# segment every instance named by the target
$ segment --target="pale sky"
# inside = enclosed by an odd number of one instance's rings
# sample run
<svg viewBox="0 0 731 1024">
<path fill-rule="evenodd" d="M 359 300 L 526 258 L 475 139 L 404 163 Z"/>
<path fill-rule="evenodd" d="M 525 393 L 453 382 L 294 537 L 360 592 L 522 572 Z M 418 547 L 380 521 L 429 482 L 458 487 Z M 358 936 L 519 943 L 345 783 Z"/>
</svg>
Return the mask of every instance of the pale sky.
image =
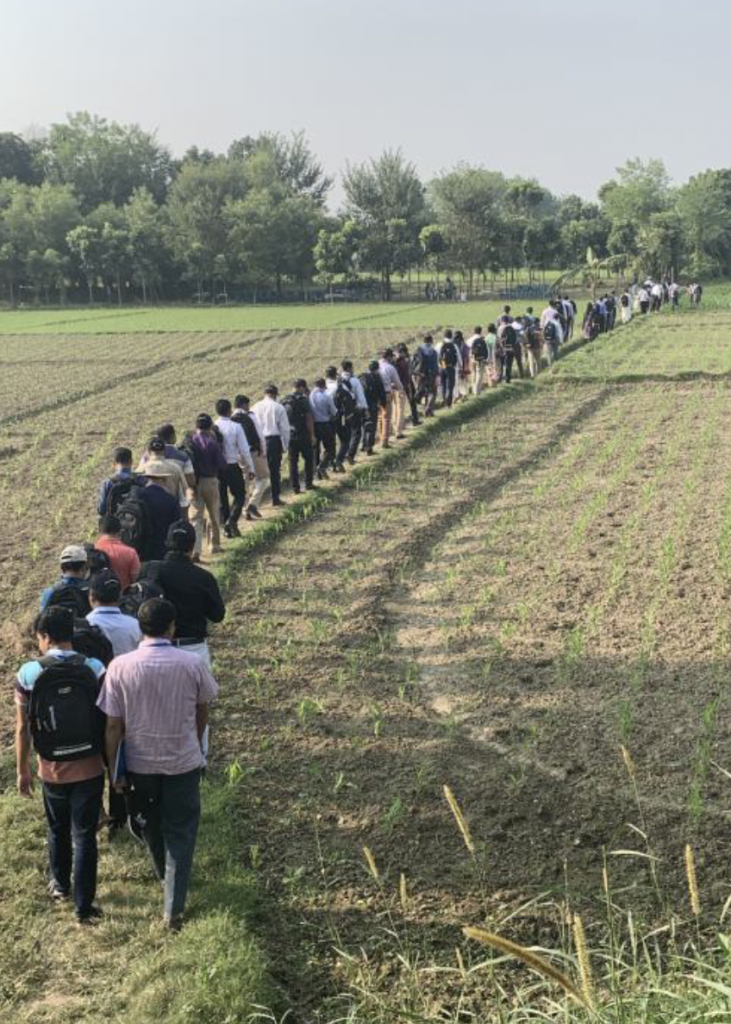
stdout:
<svg viewBox="0 0 731 1024">
<path fill-rule="evenodd" d="M 730 0 L 612 0 L 297 0 L 0 0 L 0 129 L 21 132 L 63 119 L 66 113 L 83 109 L 152 130 L 179 156 L 192 143 L 222 152 L 233 138 L 266 130 L 304 130 L 329 174 L 386 149 L 400 147 L 425 179 L 461 160 L 537 179 L 557 193 L 576 192 L 589 198 L 627 157 L 661 157 L 676 182 L 708 167 L 731 166 L 729 123 L 731 10 Z"/>
</svg>

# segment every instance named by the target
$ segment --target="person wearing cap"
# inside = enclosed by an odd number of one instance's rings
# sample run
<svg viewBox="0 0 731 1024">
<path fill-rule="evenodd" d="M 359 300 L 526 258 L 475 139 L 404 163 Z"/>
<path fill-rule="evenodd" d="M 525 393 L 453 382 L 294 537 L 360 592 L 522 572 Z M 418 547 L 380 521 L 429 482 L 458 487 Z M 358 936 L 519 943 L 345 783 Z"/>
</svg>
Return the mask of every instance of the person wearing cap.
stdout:
<svg viewBox="0 0 731 1024">
<path fill-rule="evenodd" d="M 91 609 L 86 618 L 89 623 L 98 627 L 111 643 L 115 657 L 136 649 L 141 639 L 141 634 L 137 620 L 133 617 L 123 613 L 119 607 L 122 590 L 121 581 L 112 571 L 106 570 L 92 576 L 89 590 Z"/>
<path fill-rule="evenodd" d="M 145 561 L 164 558 L 167 533 L 171 525 L 181 519 L 181 509 L 177 500 L 165 485 L 167 478 L 173 473 L 168 460 L 152 460 L 145 465 L 146 486 L 138 492 L 139 499 L 146 507 L 149 531 L 141 557 Z"/>
<path fill-rule="evenodd" d="M 143 565 L 140 574 L 140 580 L 147 580 L 161 587 L 166 597 L 176 608 L 176 625 L 173 637 L 174 643 L 200 656 L 209 668 L 211 663 L 207 642 L 208 624 L 222 622 L 225 616 L 225 607 L 218 584 L 212 573 L 193 562 L 196 539 L 195 530 L 190 523 L 179 521 L 171 526 L 167 534 L 165 560 Z"/>
<path fill-rule="evenodd" d="M 220 476 L 220 500 L 224 535 L 230 538 L 240 536 L 238 524 L 245 502 L 245 484 L 243 472 L 247 471 L 250 480 L 255 480 L 255 471 L 246 436 L 241 426 L 231 418 L 232 409 L 231 402 L 225 398 L 221 398 L 216 403 L 217 418 L 215 424 L 222 438 L 223 455 L 227 466 Z M 229 504 L 229 491 L 233 501 Z"/>
<path fill-rule="evenodd" d="M 234 411 L 231 418 L 242 427 L 248 443 L 255 470 L 255 479 L 252 491 L 245 507 L 245 518 L 250 521 L 262 518 L 259 506 L 270 483 L 269 467 L 267 462 L 265 441 L 260 424 L 250 408 L 250 399 L 245 395 L 237 395 L 234 400 Z"/>
<path fill-rule="evenodd" d="M 314 383 L 314 387 L 310 393 L 309 397 L 315 435 L 315 465 L 319 479 L 328 479 L 327 471 L 336 459 L 334 423 L 338 415 L 332 393 L 328 391 L 325 378 L 320 377 Z"/>
<path fill-rule="evenodd" d="M 119 580 L 123 591 L 136 580 L 140 567 L 139 557 L 135 549 L 121 541 L 121 524 L 117 516 L 109 514 L 102 517 L 100 524 L 100 535 L 95 542 L 94 547 L 106 554 L 111 568 Z"/>
<path fill-rule="evenodd" d="M 380 432 L 381 448 L 390 448 L 390 437 L 392 433 L 397 400 L 396 396 L 405 394 L 398 372 L 393 364 L 394 356 L 393 349 L 385 348 L 379 362 L 379 371 L 383 380 L 386 397 L 386 405 L 381 409 Z"/>
<path fill-rule="evenodd" d="M 97 705 L 107 717 L 105 741 L 108 765 L 116 765 L 119 745 L 123 741 L 127 776 L 113 780 L 117 789 L 129 784 L 131 814 L 149 849 L 157 877 L 164 883 L 164 926 L 176 932 L 182 925 L 200 818 L 200 779 L 205 760 L 202 745 L 208 720 L 208 707 L 218 694 L 218 685 L 203 661 L 188 648 L 174 646 L 172 639 L 176 630 L 176 608 L 169 600 L 157 598 L 144 602 L 139 611 L 139 622 L 144 638 L 138 649 L 113 660 L 107 671 Z M 191 564 L 189 568 L 199 573 L 204 571 Z"/>
<path fill-rule="evenodd" d="M 179 463 L 182 469 L 187 486 L 192 491 L 195 487 L 195 470 L 191 459 L 188 453 L 176 445 L 177 437 L 174 425 L 170 423 L 164 423 L 155 432 L 155 437 L 163 441 L 164 447 L 162 451 L 164 458 Z M 149 451 L 142 456 L 141 463 L 148 461 L 151 455 Z"/>
<path fill-rule="evenodd" d="M 301 491 L 300 485 L 299 464 L 300 457 L 303 458 L 306 490 L 315 490 L 313 461 L 315 439 L 314 422 L 309 399 L 309 393 L 306 380 L 301 378 L 294 381 L 294 392 L 286 398 L 283 404 L 288 415 L 290 426 L 289 458 L 290 480 L 293 492 L 298 495 Z"/>
<path fill-rule="evenodd" d="M 206 513 L 207 511 L 211 540 L 211 553 L 215 554 L 221 551 L 220 492 L 219 477 L 227 471 L 227 463 L 220 444 L 213 430 L 213 422 L 210 415 L 203 413 L 196 418 L 196 431 L 190 440 L 196 476 L 195 494 L 192 521 L 196 535 L 194 559 L 198 560 L 202 553 Z"/>
<path fill-rule="evenodd" d="M 278 400 L 278 388 L 273 384 L 269 384 L 264 391 L 264 397 L 254 405 L 252 410 L 260 425 L 265 440 L 267 461 L 269 468 L 273 506 L 285 505 L 281 498 L 281 464 L 284 451 L 289 448 L 290 438 L 290 428 L 288 416 L 284 407 Z"/>
<path fill-rule="evenodd" d="M 41 596 L 40 607 L 42 612 L 49 607 L 60 605 L 71 609 L 78 618 L 84 617 L 90 609 L 88 590 L 89 586 L 88 575 L 88 555 L 85 546 L 72 544 L 65 547 L 60 557 L 61 578 L 59 582 L 44 589 Z"/>
<path fill-rule="evenodd" d="M 369 365 L 368 371 L 362 374 L 360 378 L 368 408 L 368 412 L 364 422 L 362 447 L 368 456 L 373 456 L 379 414 L 386 404 L 387 398 L 383 379 L 380 373 L 378 361 L 372 360 Z"/>
<path fill-rule="evenodd" d="M 154 475 L 156 479 L 161 480 L 164 487 L 177 501 L 183 516 L 187 518 L 190 501 L 188 486 L 182 464 L 179 460 L 166 458 L 165 454 L 166 446 L 164 441 L 156 435 L 148 442 L 146 455 L 143 455 L 137 468 L 137 473 L 149 478 Z M 157 470 L 164 464 L 167 468 L 167 472 L 161 476 L 159 472 L 153 474 L 150 468 L 153 464 Z"/>
</svg>

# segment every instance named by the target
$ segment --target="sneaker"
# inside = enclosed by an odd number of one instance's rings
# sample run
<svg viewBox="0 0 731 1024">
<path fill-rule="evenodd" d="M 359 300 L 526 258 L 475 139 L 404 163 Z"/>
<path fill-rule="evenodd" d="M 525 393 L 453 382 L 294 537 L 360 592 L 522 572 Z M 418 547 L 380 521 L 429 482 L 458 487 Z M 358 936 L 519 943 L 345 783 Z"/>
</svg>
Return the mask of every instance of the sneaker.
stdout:
<svg viewBox="0 0 731 1024">
<path fill-rule="evenodd" d="M 69 890 L 65 890 L 52 878 L 48 885 L 48 893 L 51 899 L 55 902 L 61 902 L 69 899 L 70 894 Z"/>
<path fill-rule="evenodd" d="M 334 472 L 340 474 L 342 474 L 346 472 L 345 468 L 344 467 L 341 463 L 336 463 L 333 468 Z"/>
<path fill-rule="evenodd" d="M 237 524 L 231 524 L 229 527 L 230 533 L 230 537 L 237 538 L 242 537 Z"/>
<path fill-rule="evenodd" d="M 102 910 L 98 907 L 92 905 L 86 911 L 82 912 L 77 911 L 76 916 L 77 922 L 79 926 L 90 926 L 98 922 L 104 915 Z"/>
<path fill-rule="evenodd" d="M 250 504 L 248 507 L 248 512 L 256 519 L 261 519 L 262 516 L 255 504 Z"/>
<path fill-rule="evenodd" d="M 308 491 L 319 490 L 318 486 L 313 483 L 314 484 L 310 484 L 306 485 L 306 490 Z"/>
<path fill-rule="evenodd" d="M 286 503 L 283 499 L 279 498 L 280 499 L 272 500 L 272 505 L 275 507 L 281 507 L 286 506 L 287 502 Z"/>
<path fill-rule="evenodd" d="M 347 459 L 348 462 L 351 466 L 354 465 L 356 460 L 354 456 L 348 456 Z"/>
<path fill-rule="evenodd" d="M 225 537 L 229 539 L 233 539 L 233 535 L 229 526 L 225 524 L 222 531 Z"/>
<path fill-rule="evenodd" d="M 251 511 L 247 509 L 245 513 L 245 519 L 248 521 L 254 521 L 255 518 Z"/>
<path fill-rule="evenodd" d="M 183 926 L 183 919 L 182 915 L 177 915 L 169 918 L 165 916 L 164 921 L 164 926 L 166 930 L 175 933 L 180 932 Z"/>
<path fill-rule="evenodd" d="M 373 448 L 371 448 L 366 450 L 366 455 L 369 456 L 374 456 L 375 452 Z"/>
<path fill-rule="evenodd" d="M 398 440 L 405 439 L 406 437 L 406 435 L 402 433 L 396 435 L 396 439 Z"/>
</svg>

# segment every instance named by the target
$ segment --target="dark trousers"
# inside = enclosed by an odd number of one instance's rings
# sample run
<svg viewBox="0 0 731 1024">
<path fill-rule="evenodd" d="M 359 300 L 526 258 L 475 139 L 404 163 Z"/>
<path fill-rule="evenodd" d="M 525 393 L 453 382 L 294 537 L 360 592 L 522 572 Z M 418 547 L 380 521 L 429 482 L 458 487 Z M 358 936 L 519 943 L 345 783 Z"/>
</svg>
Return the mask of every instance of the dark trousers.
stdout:
<svg viewBox="0 0 731 1024">
<path fill-rule="evenodd" d="M 158 878 L 165 883 L 164 914 L 167 921 L 183 913 L 189 884 L 200 817 L 200 769 L 182 774 L 169 775 L 129 773 L 132 790 L 132 812 L 140 823 Z"/>
<path fill-rule="evenodd" d="M 315 423 L 316 449 L 316 465 L 319 470 L 326 471 L 335 460 L 335 438 L 334 429 L 332 423 L 318 422 Z"/>
<path fill-rule="evenodd" d="M 277 503 L 280 499 L 281 487 L 281 466 L 283 454 L 283 446 L 280 436 L 270 436 L 266 438 L 266 453 L 270 476 L 270 483 L 273 503 Z"/>
<path fill-rule="evenodd" d="M 363 437 L 362 444 L 363 451 L 372 451 L 375 443 L 380 406 L 376 405 L 369 405 L 368 413 L 365 416 L 362 433 Z"/>
<path fill-rule="evenodd" d="M 511 382 L 513 362 L 517 364 L 521 380 L 524 376 L 523 369 L 522 353 L 519 348 L 514 350 L 508 350 L 505 355 L 505 379 L 507 383 Z"/>
<path fill-rule="evenodd" d="M 363 433 L 363 423 L 365 414 L 363 410 L 358 409 L 353 415 L 350 422 L 350 438 L 348 448 L 346 455 L 349 460 L 354 460 L 358 451 Z"/>
<path fill-rule="evenodd" d="M 408 388 L 407 393 L 408 398 L 411 411 L 411 419 L 413 425 L 418 425 L 420 421 L 418 410 L 417 393 L 416 389 L 413 384 Z"/>
<path fill-rule="evenodd" d="M 299 460 L 301 456 L 304 463 L 305 480 L 306 486 L 311 487 L 313 483 L 313 447 L 309 438 L 300 439 L 291 438 L 289 448 L 289 459 L 290 479 L 292 487 L 295 492 L 300 490 Z"/>
<path fill-rule="evenodd" d="M 219 482 L 219 490 L 221 510 L 221 521 L 224 526 L 236 525 L 240 518 L 245 502 L 245 484 L 242 469 L 238 464 L 228 464 L 225 470 L 220 471 Z M 229 491 L 234 501 L 229 504 Z"/>
<path fill-rule="evenodd" d="M 336 434 L 339 442 L 335 459 L 336 465 L 342 465 L 346 459 L 349 451 L 352 433 L 352 425 L 351 420 L 339 419 L 336 423 L 335 428 Z"/>
<path fill-rule="evenodd" d="M 441 371 L 441 378 L 444 404 L 449 407 L 452 405 L 456 380 L 456 367 L 444 367 Z"/>
<path fill-rule="evenodd" d="M 71 873 L 73 860 L 73 894 L 77 914 L 81 916 L 87 914 L 92 905 L 96 892 L 98 855 L 97 850 L 97 827 L 102 804 L 104 785 L 104 776 L 100 775 L 82 782 L 54 784 L 44 782 L 42 786 L 44 805 L 49 831 L 48 843 L 50 874 L 59 889 L 68 893 L 71 888 Z"/>
</svg>

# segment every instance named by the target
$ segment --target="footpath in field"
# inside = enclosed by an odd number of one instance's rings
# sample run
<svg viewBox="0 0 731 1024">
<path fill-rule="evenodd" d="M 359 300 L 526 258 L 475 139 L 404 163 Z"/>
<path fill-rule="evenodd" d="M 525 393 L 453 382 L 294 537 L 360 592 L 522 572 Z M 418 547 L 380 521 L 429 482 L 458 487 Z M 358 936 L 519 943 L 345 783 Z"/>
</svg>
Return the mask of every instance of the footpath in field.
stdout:
<svg viewBox="0 0 731 1024">
<path fill-rule="evenodd" d="M 609 371 L 569 373 L 589 345 L 542 379 L 471 403 L 374 469 L 323 496 L 264 549 L 242 550 L 227 569 L 233 583 L 226 626 L 215 640 L 216 671 L 223 684 L 215 725 L 218 766 L 237 782 L 227 793 L 226 816 L 267 904 L 256 925 L 297 1022 L 388 1022 L 398 1019 L 496 1020 L 495 991 L 483 969 L 470 970 L 485 957 L 462 939 L 462 924 L 483 924 L 528 944 L 562 945 L 567 903 L 591 921 L 600 901 L 604 849 L 618 900 L 651 924 L 674 908 L 680 940 L 687 932 L 682 846 L 691 841 L 697 852 L 702 903 L 715 923 L 729 891 L 724 777 L 712 764 L 731 768 L 724 682 L 729 645 L 727 602 L 731 587 L 731 450 L 726 431 L 731 399 L 726 379 L 684 381 L 686 354 L 665 316 L 591 345 L 595 364 L 612 365 L 612 345 L 625 346 L 639 379 L 652 372 L 641 332 L 657 329 L 667 380 L 614 384 Z M 173 419 L 216 382 L 231 381 L 231 354 L 210 354 L 195 382 L 155 373 L 154 386 L 113 407 L 111 428 L 134 423 L 164 396 Z M 101 934 L 105 951 L 151 927 L 141 911 L 137 926 L 122 901 Z M 47 546 L 82 518 L 74 490 Z M 69 978 L 62 1020 L 79 1019 L 81 978 Z M 442 793 L 449 784 L 467 818 L 469 851 Z M 31 1008 L 18 997 L 23 1024 L 54 1019 L 40 996 Z M 12 966 L 30 990 L 38 975 L 23 973 L 32 940 L 25 935 Z M 83 435 L 69 432 L 64 441 L 46 437 L 59 467 L 70 436 L 83 452 Z M 127 879 L 133 908 L 144 868 L 133 859 Z M 202 901 L 222 867 L 211 863 L 194 899 Z M 69 416 L 97 409 L 97 396 L 74 403 Z M 38 887 L 38 865 L 25 867 L 28 892 Z M 511 989 L 515 976 L 502 968 L 490 975 Z M 99 1000 L 85 1012 L 108 1012 L 109 1001 Z M 37 567 L 21 588 L 37 588 Z M 629 777 L 620 747 L 625 746 L 633 768 Z M 106 952 L 98 970 L 109 977 Z"/>
</svg>

